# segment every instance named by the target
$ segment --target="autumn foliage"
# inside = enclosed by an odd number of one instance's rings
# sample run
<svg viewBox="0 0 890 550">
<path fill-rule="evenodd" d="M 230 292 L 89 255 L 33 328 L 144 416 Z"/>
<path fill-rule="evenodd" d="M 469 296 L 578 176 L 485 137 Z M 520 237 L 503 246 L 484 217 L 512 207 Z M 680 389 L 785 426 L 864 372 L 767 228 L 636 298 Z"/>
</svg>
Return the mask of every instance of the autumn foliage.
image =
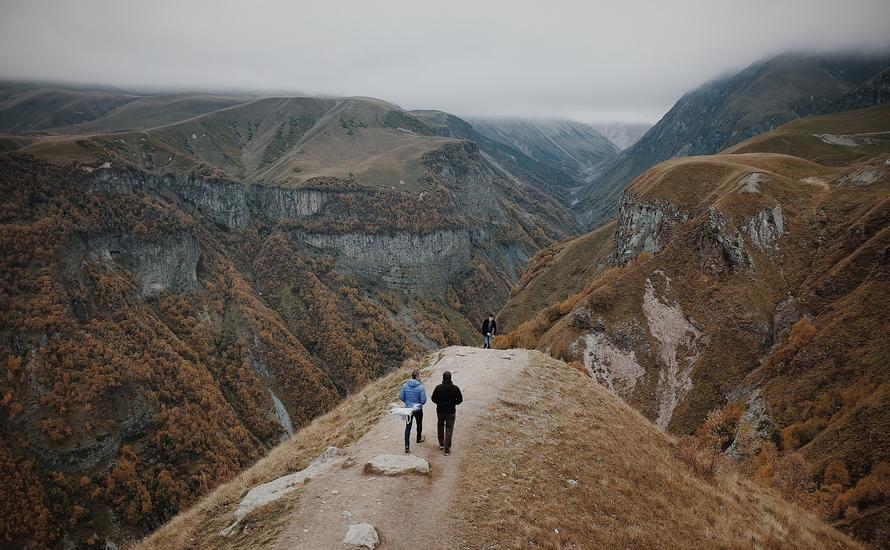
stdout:
<svg viewBox="0 0 890 550">
<path fill-rule="evenodd" d="M 21 156 L 10 156 L 0 166 L 0 311 L 0 457 L 5 479 L 0 491 L 0 546 L 56 545 L 65 535 L 82 544 L 102 544 L 103 533 L 118 532 L 125 541 L 148 533 L 224 480 L 229 480 L 287 436 L 272 397 L 281 401 L 295 430 L 331 408 L 343 397 L 390 370 L 422 348 L 408 326 L 397 321 L 379 292 L 336 272 L 333 260 L 308 253 L 292 236 L 293 224 L 255 225 L 236 232 L 225 231 L 174 200 L 141 193 L 86 192 L 90 175 L 77 169 L 61 169 Z M 145 298 L 135 272 L 107 254 L 94 252 L 94 240 L 123 235 L 131 242 L 161 243 L 181 235 L 192 236 L 200 249 L 195 288 L 180 293 L 169 289 Z M 396 224 L 408 228 L 421 222 L 448 225 L 448 213 L 421 217 L 415 198 L 382 198 L 343 206 L 343 230 L 370 207 L 386 211 L 395 199 Z M 459 341 L 459 335 L 442 319 L 421 313 L 419 330 L 428 331 L 438 346 Z M 434 194 L 423 199 L 434 202 L 442 199 Z"/>
</svg>

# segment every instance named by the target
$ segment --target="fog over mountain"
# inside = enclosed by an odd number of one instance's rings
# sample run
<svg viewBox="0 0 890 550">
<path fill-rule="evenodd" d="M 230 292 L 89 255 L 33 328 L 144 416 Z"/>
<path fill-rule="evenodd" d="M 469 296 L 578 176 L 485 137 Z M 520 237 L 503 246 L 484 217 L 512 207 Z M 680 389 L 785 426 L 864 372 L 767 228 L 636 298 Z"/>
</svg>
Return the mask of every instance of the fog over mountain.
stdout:
<svg viewBox="0 0 890 550">
<path fill-rule="evenodd" d="M 840 2 L 795 0 L 738 2 L 689 0 L 667 3 L 554 1 L 543 11 L 539 3 L 522 1 L 508 3 L 456 1 L 447 4 L 429 4 L 398 0 L 382 2 L 290 2 L 279 0 L 255 4 L 210 1 L 133 3 L 98 0 L 71 2 L 1 0 L 0 9 L 0 78 L 62 80 L 143 89 L 250 90 L 381 97 L 411 109 L 435 108 L 467 116 L 510 116 L 654 122 L 685 92 L 714 77 L 736 71 L 757 60 L 788 50 L 874 50 L 890 46 L 885 22 L 890 21 L 890 4 L 883 0 Z"/>
</svg>

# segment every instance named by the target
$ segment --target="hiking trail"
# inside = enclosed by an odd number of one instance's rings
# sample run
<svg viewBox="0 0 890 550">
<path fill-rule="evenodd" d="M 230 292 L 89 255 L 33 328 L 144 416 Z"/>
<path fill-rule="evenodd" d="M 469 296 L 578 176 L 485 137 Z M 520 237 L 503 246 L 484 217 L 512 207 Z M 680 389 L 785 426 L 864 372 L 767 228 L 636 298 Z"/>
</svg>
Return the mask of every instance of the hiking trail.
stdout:
<svg viewBox="0 0 890 550">
<path fill-rule="evenodd" d="M 322 472 L 305 485 L 297 508 L 275 547 L 282 550 L 295 548 L 336 549 L 350 548 L 343 540 L 351 525 L 372 524 L 381 539 L 377 549 L 440 549 L 448 519 L 447 513 L 461 468 L 472 468 L 472 464 L 463 464 L 462 458 L 484 412 L 528 365 L 529 357 L 525 350 L 490 350 L 468 347 L 449 347 L 439 352 L 439 359 L 423 371 L 430 373 L 424 382 L 428 398 L 446 370 L 451 371 L 454 383 L 461 389 L 465 401 L 458 406 L 451 456 L 446 456 L 438 449 L 435 406 L 430 400 L 424 407 L 423 430 L 426 441 L 418 444 L 412 427 L 411 455 L 404 453 L 404 418 L 389 413 L 358 440 L 341 451 L 345 461 Z M 364 465 L 382 454 L 420 457 L 430 462 L 430 475 L 409 474 L 387 476 L 364 473 Z M 379 404 L 385 408 L 399 397 L 393 394 L 391 402 Z"/>
</svg>

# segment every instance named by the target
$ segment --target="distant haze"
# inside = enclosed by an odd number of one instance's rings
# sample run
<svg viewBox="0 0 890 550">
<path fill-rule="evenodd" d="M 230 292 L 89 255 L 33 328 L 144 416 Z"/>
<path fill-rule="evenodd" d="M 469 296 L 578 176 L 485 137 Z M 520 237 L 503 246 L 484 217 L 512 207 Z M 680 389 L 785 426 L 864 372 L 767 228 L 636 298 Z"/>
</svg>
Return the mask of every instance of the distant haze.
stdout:
<svg viewBox="0 0 890 550">
<path fill-rule="evenodd" d="M 710 79 L 783 51 L 881 50 L 890 47 L 890 0 L 755 0 L 597 1 L 541 0 L 428 2 L 415 0 L 346 1 L 342 0 L 239 2 L 216 0 L 134 2 L 123 0 L 0 0 L 0 78 L 45 80 L 101 84 L 138 89 L 259 90 L 289 93 L 375 96 L 411 109 L 435 108 L 467 116 L 551 117 L 593 121 L 616 120 L 654 122 L 686 91 Z"/>
</svg>

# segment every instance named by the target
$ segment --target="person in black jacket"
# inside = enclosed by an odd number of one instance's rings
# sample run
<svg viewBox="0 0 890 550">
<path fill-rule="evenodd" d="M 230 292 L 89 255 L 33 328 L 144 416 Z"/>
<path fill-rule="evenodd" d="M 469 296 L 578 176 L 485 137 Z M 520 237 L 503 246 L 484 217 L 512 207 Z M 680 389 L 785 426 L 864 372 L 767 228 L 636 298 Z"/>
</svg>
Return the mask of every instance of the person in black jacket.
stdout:
<svg viewBox="0 0 890 550">
<path fill-rule="evenodd" d="M 481 332 L 483 336 L 483 347 L 490 350 L 492 346 L 492 337 L 497 334 L 497 324 L 493 314 L 491 314 L 482 322 Z"/>
<path fill-rule="evenodd" d="M 431 399 L 437 406 L 437 432 L 440 450 L 443 450 L 445 455 L 449 455 L 451 447 L 453 430 L 456 417 L 456 405 L 462 403 L 463 398 L 460 389 L 452 381 L 452 376 L 450 370 L 443 372 L 443 380 L 441 384 L 437 385 L 432 394 Z"/>
</svg>

